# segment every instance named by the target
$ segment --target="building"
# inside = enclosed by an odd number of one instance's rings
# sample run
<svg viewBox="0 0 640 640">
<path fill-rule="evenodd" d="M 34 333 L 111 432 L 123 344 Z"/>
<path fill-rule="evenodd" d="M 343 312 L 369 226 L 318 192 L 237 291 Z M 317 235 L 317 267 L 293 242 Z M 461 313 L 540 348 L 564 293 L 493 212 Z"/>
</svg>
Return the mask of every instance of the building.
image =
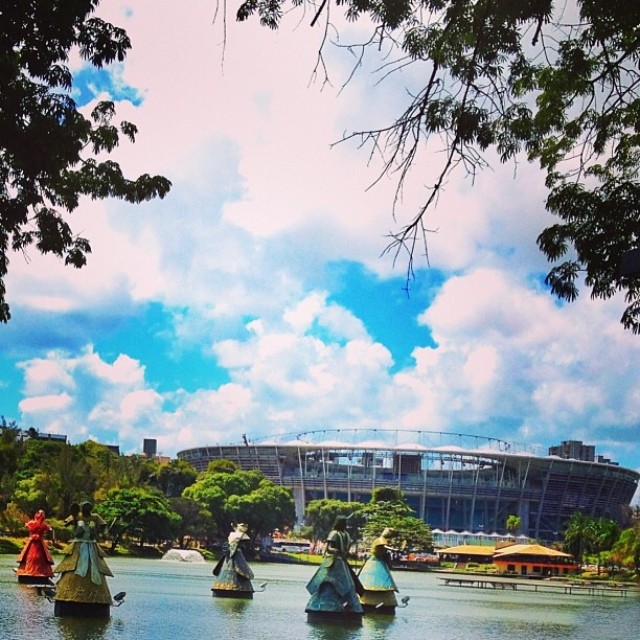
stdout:
<svg viewBox="0 0 640 640">
<path fill-rule="evenodd" d="M 32 439 L 33 440 L 43 440 L 61 443 L 67 443 L 68 440 L 66 434 L 57 434 L 41 432 L 34 428 L 22 429 L 16 426 L 4 424 L 0 424 L 0 433 L 10 430 L 14 432 L 17 439 L 22 442 Z"/>
<path fill-rule="evenodd" d="M 592 445 L 586 445 L 581 441 L 568 440 L 570 441 L 562 441 L 560 445 L 550 447 L 548 452 L 550 456 L 555 456 L 567 459 L 573 459 L 591 462 L 595 460 L 595 447 Z"/>
<path fill-rule="evenodd" d="M 150 438 L 144 438 L 143 441 L 143 455 L 148 459 L 152 459 L 156 457 L 157 453 L 157 440 Z"/>
<path fill-rule="evenodd" d="M 478 565 L 493 565 L 497 574 L 502 574 L 537 577 L 564 576 L 579 570 L 579 563 L 569 554 L 537 544 L 509 544 L 501 547 L 493 547 L 470 545 L 462 545 L 439 550 L 438 555 L 441 559 L 455 562 L 455 569 L 464 569 L 471 563 Z"/>
<path fill-rule="evenodd" d="M 560 551 L 535 544 L 517 544 L 494 550 L 493 563 L 498 573 L 505 574 L 514 574 L 523 576 L 546 577 L 567 575 L 578 570 L 580 566 L 571 555 Z"/>
<path fill-rule="evenodd" d="M 610 462 L 552 455 L 542 456 L 497 439 L 459 434 L 428 432 L 340 430 L 340 440 L 324 440 L 329 432 L 321 431 L 300 434 L 291 441 L 285 437 L 255 444 L 246 439 L 242 444 L 199 447 L 178 452 L 178 457 L 190 463 L 198 470 L 203 471 L 213 459 L 230 459 L 244 469 L 258 469 L 268 478 L 293 491 L 300 522 L 307 503 L 312 500 L 323 498 L 368 502 L 374 489 L 386 486 L 396 487 L 402 491 L 407 502 L 432 529 L 505 534 L 508 515 L 518 515 L 522 522 L 520 534 L 543 541 L 556 541 L 574 512 L 621 521 L 638 485 L 640 474 Z M 369 432 L 375 439 L 363 439 Z"/>
<path fill-rule="evenodd" d="M 469 563 L 477 565 L 492 565 L 495 547 L 483 545 L 461 545 L 438 550 L 436 552 L 440 560 L 454 562 L 454 569 L 465 569 Z"/>
</svg>

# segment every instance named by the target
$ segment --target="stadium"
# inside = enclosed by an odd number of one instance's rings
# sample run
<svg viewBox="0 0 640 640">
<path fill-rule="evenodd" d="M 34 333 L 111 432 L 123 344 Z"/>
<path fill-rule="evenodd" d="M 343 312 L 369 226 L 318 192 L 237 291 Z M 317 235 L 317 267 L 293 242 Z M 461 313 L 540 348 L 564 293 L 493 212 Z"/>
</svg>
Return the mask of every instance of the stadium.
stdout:
<svg viewBox="0 0 640 640">
<path fill-rule="evenodd" d="M 508 515 L 518 515 L 522 522 L 521 534 L 543 541 L 556 541 L 574 512 L 622 521 L 637 488 L 640 474 L 595 454 L 594 448 L 577 441 L 567 441 L 549 450 L 553 455 L 541 455 L 523 446 L 488 437 L 428 431 L 348 430 L 326 430 L 308 432 L 251 442 L 244 435 L 242 444 L 206 446 L 181 451 L 176 454 L 202 472 L 212 460 L 229 459 L 245 470 L 257 469 L 274 482 L 293 491 L 299 522 L 309 501 L 322 498 L 368 502 L 374 489 L 389 486 L 401 489 L 407 502 L 427 524 L 442 531 L 477 532 L 481 535 L 505 535 Z"/>
</svg>

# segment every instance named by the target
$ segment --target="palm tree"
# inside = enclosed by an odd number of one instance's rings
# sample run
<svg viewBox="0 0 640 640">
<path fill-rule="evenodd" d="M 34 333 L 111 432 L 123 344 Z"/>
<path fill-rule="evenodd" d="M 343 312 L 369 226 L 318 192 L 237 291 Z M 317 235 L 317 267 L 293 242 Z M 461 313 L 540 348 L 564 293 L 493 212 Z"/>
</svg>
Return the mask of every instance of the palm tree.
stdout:
<svg viewBox="0 0 640 640">
<path fill-rule="evenodd" d="M 569 521 L 567 527 L 564 532 L 564 546 L 565 552 L 569 553 L 575 557 L 581 565 L 583 561 L 584 555 L 591 551 L 592 531 L 591 523 L 593 519 L 579 512 L 575 512 Z"/>
<path fill-rule="evenodd" d="M 631 528 L 622 532 L 618 544 L 622 552 L 627 564 L 633 564 L 634 569 L 636 576 L 640 577 L 640 531 Z"/>
<path fill-rule="evenodd" d="M 636 510 L 631 519 L 632 526 L 622 531 L 617 542 L 614 546 L 614 553 L 620 560 L 621 564 L 629 565 L 633 565 L 636 576 L 640 577 L 640 510 Z"/>
<path fill-rule="evenodd" d="M 597 518 L 592 520 L 590 528 L 591 534 L 591 545 L 593 553 L 597 555 L 597 567 L 598 573 L 600 573 L 601 561 L 601 553 L 612 549 L 618 540 L 620 535 L 620 527 L 615 521 L 604 518 Z"/>
</svg>

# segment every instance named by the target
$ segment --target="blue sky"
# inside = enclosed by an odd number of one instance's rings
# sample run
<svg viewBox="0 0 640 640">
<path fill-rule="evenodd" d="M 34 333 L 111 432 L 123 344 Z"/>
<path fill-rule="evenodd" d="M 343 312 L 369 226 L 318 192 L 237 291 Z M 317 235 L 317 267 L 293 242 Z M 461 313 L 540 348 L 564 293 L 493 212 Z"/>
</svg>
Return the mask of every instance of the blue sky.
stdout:
<svg viewBox="0 0 640 640">
<path fill-rule="evenodd" d="M 496 163 L 474 179 L 454 173 L 429 220 L 429 265 L 417 255 L 415 278 L 406 294 L 406 263 L 384 254 L 388 234 L 411 216 L 440 165 L 437 142 L 419 155 L 393 220 L 394 176 L 376 181 L 382 165 L 354 142 L 332 146 L 345 132 L 379 125 L 398 112 L 420 72 L 409 70 L 378 83 L 373 60 L 342 89 L 354 62 L 346 50 L 328 52 L 329 85 L 312 77 L 321 33 L 287 21 L 279 33 L 228 20 L 223 64 L 222 27 L 209 0 L 195 0 L 186 12 L 168 2 L 103 0 L 99 15 L 127 29 L 134 46 L 126 61 L 95 74 L 75 58 L 76 100 L 88 110 L 98 97 L 114 99 L 119 119 L 134 121 L 140 131 L 135 146 L 124 142 L 113 156 L 128 174 L 159 173 L 171 178 L 174 188 L 165 200 L 134 206 L 119 202 L 85 202 L 71 217 L 72 228 L 92 239 L 93 253 L 85 270 L 69 270 L 52 257 L 13 255 L 7 284 L 13 319 L 0 329 L 0 414 L 25 426 L 67 435 L 74 444 L 89 438 L 121 446 L 123 453 L 141 452 L 144 437 L 158 438 L 160 452 L 170 455 L 189 447 L 315 429 L 350 428 L 416 429 L 485 435 L 545 449 L 566 439 L 580 439 L 630 468 L 640 468 L 637 434 L 640 406 L 637 384 L 640 341 L 620 327 L 623 300 L 592 301 L 585 290 L 574 305 L 559 304 L 542 285 L 548 267 L 535 246 L 536 236 L 552 221 L 544 209 L 543 175 L 524 161 L 506 167 Z"/>
</svg>

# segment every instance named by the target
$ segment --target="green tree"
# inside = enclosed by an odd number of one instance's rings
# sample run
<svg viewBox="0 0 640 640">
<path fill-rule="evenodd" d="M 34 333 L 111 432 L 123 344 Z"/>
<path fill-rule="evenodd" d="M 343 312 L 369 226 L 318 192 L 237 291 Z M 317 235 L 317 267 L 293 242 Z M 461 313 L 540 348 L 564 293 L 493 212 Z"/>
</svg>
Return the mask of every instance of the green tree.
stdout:
<svg viewBox="0 0 640 640">
<path fill-rule="evenodd" d="M 180 497 L 168 498 L 173 511 L 180 516 L 180 522 L 177 526 L 176 533 L 177 538 L 181 547 L 185 547 L 185 541 L 187 537 L 198 540 L 204 540 L 215 536 L 216 532 L 211 513 L 195 501 Z"/>
<path fill-rule="evenodd" d="M 203 508 L 210 512 L 218 524 L 220 524 L 220 515 L 224 513 L 225 506 L 227 497 L 222 487 L 217 483 L 215 474 L 203 474 L 195 483 L 186 488 L 183 492 L 182 497 L 193 501 L 197 503 Z"/>
<path fill-rule="evenodd" d="M 97 486 L 97 480 L 91 472 L 86 457 L 78 446 L 60 442 L 30 438 L 25 444 L 15 477 L 15 488 L 14 499 L 18 501 L 21 508 L 29 512 L 36 506 L 44 509 L 50 515 L 57 514 L 62 517 L 68 515 L 71 503 L 86 499 L 92 499 Z"/>
<path fill-rule="evenodd" d="M 92 476 L 86 458 L 78 447 L 67 445 L 61 448 L 50 472 L 54 480 L 54 485 L 56 493 L 54 497 L 55 501 L 54 505 L 59 515 L 64 517 L 70 513 L 71 504 L 87 498 L 93 499 L 93 495 L 97 486 L 96 479 Z"/>
<path fill-rule="evenodd" d="M 118 456 L 118 486 L 123 488 L 128 487 L 132 488 L 147 485 L 154 481 L 158 477 L 159 471 L 159 465 L 157 461 L 149 459 L 142 455 L 131 455 L 127 456 Z"/>
<path fill-rule="evenodd" d="M 522 520 L 519 516 L 511 514 L 507 518 L 505 524 L 507 531 L 514 533 L 521 529 L 522 525 Z"/>
<path fill-rule="evenodd" d="M 77 445 L 78 451 L 83 455 L 88 467 L 90 475 L 95 483 L 96 489 L 94 495 L 95 501 L 101 501 L 105 499 L 108 491 L 119 486 L 121 480 L 123 463 L 119 455 L 111 450 L 105 445 L 90 440 Z"/>
<path fill-rule="evenodd" d="M 399 489 L 395 487 L 379 487 L 374 489 L 371 496 L 370 503 L 389 502 L 404 502 L 404 497 L 403 492 Z"/>
<path fill-rule="evenodd" d="M 585 554 L 590 553 L 591 547 L 591 518 L 579 512 L 575 512 L 571 517 L 564 532 L 563 539 L 564 550 L 572 555 L 582 564 Z"/>
<path fill-rule="evenodd" d="M 598 573 L 600 573 L 603 554 L 612 550 L 619 539 L 620 533 L 620 527 L 616 522 L 610 519 L 602 518 L 596 518 L 592 521 L 591 528 L 591 547 L 592 551 L 596 556 Z"/>
<path fill-rule="evenodd" d="M 606 298 L 624 290 L 628 305 L 621 319 L 624 327 L 640 333 L 640 277 L 625 277 L 618 268 L 625 252 L 640 248 L 639 219 L 640 113 L 638 43 L 640 39 L 640 5 L 619 0 L 524 0 L 512 2 L 491 0 L 335 0 L 348 22 L 357 21 L 370 35 L 351 43 L 332 0 L 317 3 L 306 0 L 243 1 L 236 16 L 243 21 L 256 13 L 262 25 L 278 29 L 282 16 L 294 10 L 312 17 L 310 24 L 323 23 L 317 70 L 327 70 L 324 49 L 330 41 L 356 55 L 354 73 L 365 66 L 362 59 L 374 55 L 379 63 L 380 82 L 402 72 L 407 79 L 423 78 L 421 85 L 407 87 L 404 109 L 392 123 L 345 135 L 384 157 L 384 172 L 399 177 L 396 203 L 402 201 L 402 188 L 412 175 L 428 186 L 423 201 L 404 226 L 391 233 L 388 250 L 396 255 L 406 250 L 410 278 L 416 250 L 427 253 L 428 212 L 435 206 L 452 171 L 459 170 L 472 176 L 487 165 L 490 150 L 504 163 L 522 156 L 539 164 L 545 174 L 548 191 L 546 207 L 559 221 L 541 232 L 537 244 L 553 266 L 545 279 L 554 294 L 568 301 L 576 299 L 582 276 L 593 297 Z M 440 144 L 442 161 L 434 176 L 423 178 L 424 162 L 419 161 L 427 143 Z"/>
<path fill-rule="evenodd" d="M 230 460 L 226 459 L 217 459 L 209 462 L 206 472 L 210 474 L 217 473 L 233 473 L 237 471 L 241 470 L 240 466 Z"/>
<path fill-rule="evenodd" d="M 52 476 L 42 471 L 38 471 L 31 476 L 21 479 L 17 481 L 14 489 L 12 502 L 23 512 L 29 514 L 30 518 L 37 510 L 42 509 L 49 514 L 55 501 L 56 488 Z"/>
<path fill-rule="evenodd" d="M 4 281 L 8 268 L 10 251 L 26 252 L 33 244 L 42 253 L 52 253 L 77 268 L 83 267 L 91 250 L 89 240 L 75 234 L 65 218 L 78 207 L 82 196 L 98 199 L 114 197 L 135 203 L 166 195 L 171 183 L 163 177 L 145 174 L 133 180 L 126 178 L 115 161 L 98 159 L 117 147 L 122 136 L 133 142 L 137 133 L 135 125 L 129 122 L 114 123 L 115 107 L 113 101 L 104 100 L 96 105 L 87 118 L 72 98 L 73 78 L 68 66 L 69 53 L 76 51 L 95 68 L 101 68 L 116 60 L 122 62 L 132 45 L 125 31 L 93 15 L 101 0 L 49 0 L 45 2 L 30 0 L 3 0 L 0 18 L 0 320 L 5 323 L 11 318 Z"/>
<path fill-rule="evenodd" d="M 170 502 L 157 491 L 146 488 L 112 489 L 104 502 L 96 506 L 96 510 L 109 524 L 112 537 L 112 551 L 125 537 L 139 540 L 141 547 L 144 542 L 161 542 L 174 539 L 180 525 L 180 516 L 172 510 Z"/>
<path fill-rule="evenodd" d="M 64 442 L 49 440 L 42 440 L 35 438 L 30 438 L 25 441 L 21 458 L 20 458 L 16 474 L 19 479 L 26 478 L 32 475 L 34 472 L 42 470 L 48 471 L 54 467 L 62 449 L 68 445 Z"/>
<path fill-rule="evenodd" d="M 226 510 L 230 518 L 236 522 L 245 522 L 249 527 L 251 537 L 258 535 L 268 535 L 277 528 L 282 529 L 293 526 L 295 522 L 295 505 L 291 490 L 279 486 L 267 479 L 263 479 L 256 489 L 244 495 L 232 495 L 227 499 Z"/>
<path fill-rule="evenodd" d="M 0 512 L 4 509 L 11 499 L 16 478 L 15 477 L 24 448 L 23 442 L 19 436 L 19 429 L 17 424 L 12 421 L 6 421 L 3 415 L 0 418 Z"/>
<path fill-rule="evenodd" d="M 595 555 L 599 571 L 602 552 L 612 550 L 619 538 L 620 532 L 619 526 L 615 521 L 604 518 L 596 518 L 577 512 L 572 515 L 564 534 L 564 549 L 571 554 L 582 564 L 586 555 Z"/>
<path fill-rule="evenodd" d="M 293 498 L 289 490 L 278 487 L 257 470 L 243 471 L 235 465 L 210 465 L 208 470 L 200 474 L 197 480 L 183 491 L 182 497 L 194 500 L 211 513 L 217 527 L 218 535 L 226 537 L 234 522 L 245 521 L 250 527 L 252 535 L 269 533 L 273 528 L 288 525 L 295 519 Z"/>
<path fill-rule="evenodd" d="M 161 466 L 156 484 L 166 497 L 171 498 L 179 497 L 185 489 L 196 481 L 198 474 L 194 467 L 184 460 L 178 459 L 174 459 L 169 462 L 169 464 Z"/>
<path fill-rule="evenodd" d="M 28 533 L 27 532 L 25 524 L 30 517 L 26 513 L 22 512 L 16 504 L 12 502 L 7 505 L 6 509 L 0 510 L 0 530 L 5 533 L 15 537 L 24 536 Z"/>
<path fill-rule="evenodd" d="M 622 531 L 617 542 L 615 544 L 613 550 L 614 551 L 613 558 L 617 558 L 621 564 L 633 567 L 636 576 L 640 576 L 640 523 Z"/>
<path fill-rule="evenodd" d="M 333 527 L 335 521 L 338 516 L 348 517 L 348 530 L 354 542 L 360 539 L 360 531 L 364 523 L 363 504 L 358 502 L 345 502 L 333 499 L 321 499 L 308 502 L 305 512 L 305 523 L 311 530 L 313 539 L 324 541 Z"/>
<path fill-rule="evenodd" d="M 364 507 L 363 512 L 366 522 L 362 531 L 362 536 L 365 542 L 369 542 L 378 537 L 386 527 L 392 527 L 394 544 L 403 549 L 410 549 L 416 551 L 431 551 L 433 547 L 433 540 L 430 527 L 420 518 L 415 517 L 415 512 L 404 500 L 402 491 L 391 488 L 388 490 L 374 491 L 370 502 Z"/>
</svg>

